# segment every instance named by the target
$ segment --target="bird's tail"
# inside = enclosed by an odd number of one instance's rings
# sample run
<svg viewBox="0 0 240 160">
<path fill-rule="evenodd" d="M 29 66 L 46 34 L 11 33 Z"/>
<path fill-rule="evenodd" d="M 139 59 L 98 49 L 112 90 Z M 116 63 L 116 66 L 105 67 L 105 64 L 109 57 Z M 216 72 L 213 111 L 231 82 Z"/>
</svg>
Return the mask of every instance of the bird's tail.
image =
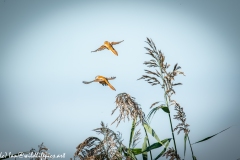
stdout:
<svg viewBox="0 0 240 160">
<path fill-rule="evenodd" d="M 118 55 L 117 51 L 113 48 L 111 48 L 111 50 L 117 57 Z"/>
<path fill-rule="evenodd" d="M 106 82 L 111 89 L 115 91 L 117 90 L 107 81 Z"/>
</svg>

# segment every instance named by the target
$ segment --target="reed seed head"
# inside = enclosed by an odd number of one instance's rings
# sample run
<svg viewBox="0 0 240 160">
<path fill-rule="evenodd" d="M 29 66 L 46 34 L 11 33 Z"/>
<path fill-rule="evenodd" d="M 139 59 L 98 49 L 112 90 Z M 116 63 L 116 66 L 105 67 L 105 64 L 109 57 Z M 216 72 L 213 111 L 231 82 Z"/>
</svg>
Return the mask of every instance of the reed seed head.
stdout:
<svg viewBox="0 0 240 160">
<path fill-rule="evenodd" d="M 143 111 L 142 110 L 139 106 L 140 106 L 135 100 L 135 98 L 130 96 L 129 94 L 125 93 L 121 93 L 116 96 L 116 102 L 115 100 L 116 106 L 116 108 L 112 111 L 112 115 L 116 110 L 117 109 L 119 109 L 120 112 L 119 115 L 112 124 L 116 122 L 116 121 L 118 122 L 117 125 L 118 126 L 122 119 L 123 120 L 125 121 L 126 116 L 128 120 L 133 119 L 133 120 L 139 118 L 139 121 L 136 123 L 138 124 L 144 120 L 144 116 L 145 116 Z"/>
<path fill-rule="evenodd" d="M 162 155 L 165 156 L 167 159 L 169 156 L 170 159 L 168 160 L 176 160 L 174 159 L 178 160 L 181 160 L 180 156 L 178 155 L 174 149 L 175 148 L 168 148 L 168 150 Z"/>
</svg>

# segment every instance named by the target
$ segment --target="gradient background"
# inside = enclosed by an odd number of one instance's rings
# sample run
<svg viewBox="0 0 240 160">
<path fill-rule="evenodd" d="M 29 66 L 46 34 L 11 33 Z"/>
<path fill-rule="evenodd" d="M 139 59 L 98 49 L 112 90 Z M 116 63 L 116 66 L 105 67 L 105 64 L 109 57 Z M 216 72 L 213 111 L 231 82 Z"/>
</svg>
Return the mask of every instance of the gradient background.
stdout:
<svg viewBox="0 0 240 160">
<path fill-rule="evenodd" d="M 111 113 L 115 106 L 115 96 L 119 93 L 126 92 L 135 98 L 147 115 L 150 111 L 149 107 L 154 102 L 163 100 L 163 93 L 160 86 L 152 87 L 144 81 L 136 81 L 144 72 L 145 66 L 143 62 L 150 59 L 144 48 L 148 46 L 145 42 L 146 37 L 152 38 L 156 45 L 166 55 L 166 61 L 172 65 L 178 62 L 186 76 L 178 76 L 175 82 L 183 82 L 182 86 L 175 87 L 176 95 L 172 97 L 181 104 L 187 116 L 187 122 L 190 126 L 190 137 L 192 143 L 214 134 L 232 125 L 238 125 L 207 141 L 193 146 L 194 153 L 199 160 L 234 160 L 240 157 L 240 127 L 239 86 L 240 17 L 240 1 L 236 0 L 226 1 L 192 1 L 188 0 L 168 1 L 98 1 L 62 0 L 0 0 L 0 141 L 0 152 L 12 152 L 27 151 L 38 146 L 43 142 L 48 147 L 51 154 L 59 154 L 66 153 L 66 160 L 73 156 L 76 146 L 90 136 L 98 136 L 92 129 L 99 127 L 101 121 L 108 123 L 111 129 L 122 132 L 125 145 L 128 145 L 131 122 L 121 123 L 116 129 L 116 124 L 110 125 L 117 116 L 118 111 L 111 117 Z M 153 119 L 151 125 L 156 131 L 160 139 L 169 138 L 171 134 L 167 114 L 159 111 Z M 96 75 L 102 75 L 107 77 L 116 76 L 115 80 L 111 82 L 117 91 L 113 91 L 96 83 L 86 85 L 81 82 L 93 80 Z M 108 50 L 92 53 L 90 52 L 101 46 L 105 40 L 112 41 L 125 41 L 115 47 L 119 54 L 118 58 Z M 183 159 L 183 133 L 177 136 L 177 145 L 179 154 Z M 186 159 L 191 159 L 191 153 L 188 145 Z M 142 133 L 142 138 L 137 147 L 141 147 L 144 138 Z M 174 127 L 180 122 L 173 120 Z M 153 152 L 155 158 L 159 150 Z M 175 112 L 171 107 L 172 117 Z M 157 142 L 151 138 L 152 143 Z M 172 141 L 169 146 L 173 147 Z"/>
</svg>

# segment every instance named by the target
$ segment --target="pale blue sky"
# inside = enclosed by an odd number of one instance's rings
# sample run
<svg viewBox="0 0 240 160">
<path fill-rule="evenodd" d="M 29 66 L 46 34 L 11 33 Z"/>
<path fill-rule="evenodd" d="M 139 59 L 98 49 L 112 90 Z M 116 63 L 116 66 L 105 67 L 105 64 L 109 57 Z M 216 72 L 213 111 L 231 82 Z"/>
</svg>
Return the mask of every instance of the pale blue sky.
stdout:
<svg viewBox="0 0 240 160">
<path fill-rule="evenodd" d="M 232 125 L 239 125 L 240 120 L 239 97 L 239 78 L 240 22 L 239 0 L 223 1 L 192 1 L 188 0 L 168 1 L 116 1 L 40 0 L 0 0 L 0 114 L 0 152 L 10 152 L 27 151 L 43 142 L 49 149 L 51 154 L 59 154 L 66 153 L 67 160 L 74 155 L 76 146 L 90 136 L 99 136 L 91 130 L 99 127 L 101 120 L 110 125 L 117 116 L 118 112 L 111 116 L 111 112 L 115 107 L 115 96 L 119 93 L 126 92 L 133 96 L 146 114 L 150 111 L 149 107 L 154 102 L 163 100 L 163 93 L 160 86 L 152 87 L 144 81 L 136 81 L 144 72 L 145 66 L 143 62 L 150 59 L 144 48 L 146 37 L 152 38 L 156 45 L 166 56 L 166 61 L 172 65 L 178 62 L 186 76 L 178 76 L 175 82 L 182 82 L 183 86 L 177 86 L 174 99 L 178 101 L 184 109 L 187 117 L 187 122 L 190 126 L 190 136 L 192 143 L 214 134 Z M 240 158 L 240 127 L 236 126 L 206 142 L 200 143 L 193 146 L 196 157 L 200 160 L 216 159 L 221 160 Z M 161 139 L 169 138 L 171 134 L 167 115 L 159 111 L 154 117 L 151 124 Z M 107 77 L 116 76 L 117 78 L 110 83 L 116 88 L 116 92 L 95 82 L 86 86 L 82 81 L 91 81 L 98 75 L 102 75 Z M 119 54 L 118 58 L 108 50 L 92 53 L 90 52 L 101 46 L 105 40 L 112 41 L 125 41 L 115 47 Z M 109 127 L 114 130 L 122 132 L 125 144 L 128 144 L 131 122 L 120 123 L 117 129 L 115 124 Z M 180 155 L 183 159 L 183 133 L 177 136 L 177 144 Z M 187 148 L 187 159 L 191 159 L 189 146 Z M 174 120 L 174 126 L 179 122 Z M 142 145 L 142 140 L 137 147 Z M 172 107 L 171 112 L 175 113 Z M 156 142 L 151 138 L 152 143 Z"/>
</svg>

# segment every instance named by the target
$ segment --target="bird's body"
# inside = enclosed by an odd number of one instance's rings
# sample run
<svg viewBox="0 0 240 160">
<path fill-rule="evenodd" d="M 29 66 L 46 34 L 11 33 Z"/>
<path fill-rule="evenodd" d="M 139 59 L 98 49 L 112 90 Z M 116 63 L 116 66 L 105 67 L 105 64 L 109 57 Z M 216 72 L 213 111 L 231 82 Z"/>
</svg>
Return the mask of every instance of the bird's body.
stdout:
<svg viewBox="0 0 240 160">
<path fill-rule="evenodd" d="M 118 42 L 111 42 L 111 43 L 107 41 L 105 41 L 103 45 L 101 47 L 94 51 L 91 52 L 95 52 L 100 51 L 102 50 L 107 49 L 109 50 L 117 56 L 118 56 L 118 55 L 117 51 L 113 48 L 113 45 L 119 44 L 120 43 L 124 41 L 125 40 Z"/>
<path fill-rule="evenodd" d="M 107 78 L 103 76 L 97 76 L 96 75 L 95 80 L 89 82 L 83 81 L 83 83 L 88 84 L 94 82 L 98 82 L 104 86 L 108 85 L 111 89 L 116 91 L 116 89 L 110 84 L 108 80 L 112 80 L 116 78 L 116 77 Z"/>
</svg>

